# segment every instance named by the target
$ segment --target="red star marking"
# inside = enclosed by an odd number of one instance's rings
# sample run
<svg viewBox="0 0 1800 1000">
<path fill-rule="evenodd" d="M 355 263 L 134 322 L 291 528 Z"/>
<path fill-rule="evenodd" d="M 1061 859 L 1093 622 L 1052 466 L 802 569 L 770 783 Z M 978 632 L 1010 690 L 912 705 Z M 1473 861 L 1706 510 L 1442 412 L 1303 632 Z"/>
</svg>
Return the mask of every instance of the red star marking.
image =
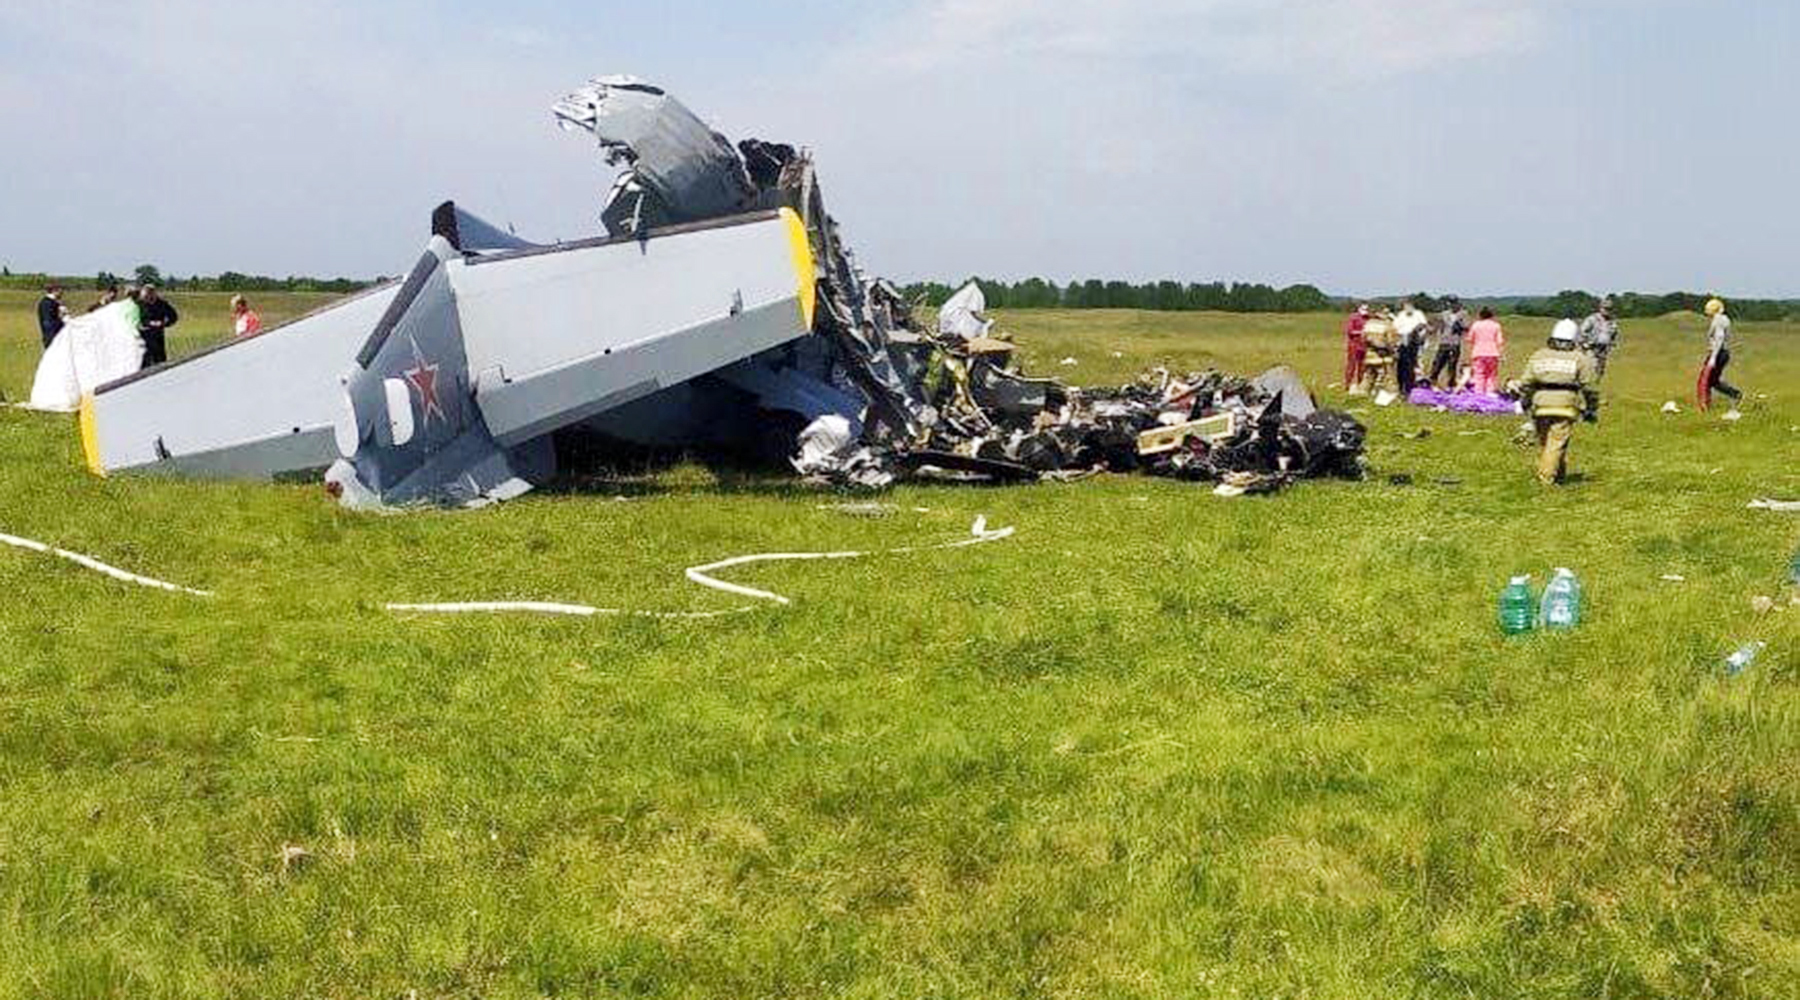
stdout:
<svg viewBox="0 0 1800 1000">
<path fill-rule="evenodd" d="M 440 419 L 447 419 L 438 399 L 436 379 L 440 366 L 427 361 L 417 344 L 416 340 L 412 340 L 412 345 L 415 361 L 415 367 L 402 371 L 403 376 L 419 394 L 421 408 L 425 421 L 428 425 L 434 412 Z"/>
</svg>

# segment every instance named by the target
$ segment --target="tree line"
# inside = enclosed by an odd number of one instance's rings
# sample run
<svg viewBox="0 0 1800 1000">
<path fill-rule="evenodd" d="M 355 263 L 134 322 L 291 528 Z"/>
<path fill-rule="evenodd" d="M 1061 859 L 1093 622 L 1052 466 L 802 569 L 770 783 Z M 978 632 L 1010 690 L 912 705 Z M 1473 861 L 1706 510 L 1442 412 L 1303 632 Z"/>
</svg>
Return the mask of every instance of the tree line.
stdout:
<svg viewBox="0 0 1800 1000">
<path fill-rule="evenodd" d="M 990 309 L 1072 309 L 1117 308 L 1162 311 L 1212 311 L 1244 313 L 1340 311 L 1362 301 L 1386 303 L 1398 300 L 1390 297 L 1360 298 L 1328 295 L 1309 283 L 1278 288 L 1258 283 L 1186 283 L 1168 280 L 1142 283 L 1094 279 L 1072 281 L 1065 285 L 1035 277 L 1015 282 L 977 278 Z M 1503 313 L 1546 318 L 1583 317 L 1597 310 L 1601 295 L 1583 290 L 1565 290 L 1551 296 L 1471 297 L 1464 300 L 1468 306 L 1488 305 Z M 1612 293 L 1615 315 L 1621 318 L 1650 318 L 1674 312 L 1700 312 L 1710 295 L 1696 292 L 1644 293 Z M 1800 300 L 1729 299 L 1731 315 L 1742 320 L 1765 321 L 1800 318 Z M 962 286 L 927 280 L 902 287 L 907 298 L 936 308 Z M 1442 309 L 1447 295 L 1419 292 L 1403 297 L 1427 312 Z"/>
<path fill-rule="evenodd" d="M 1335 308 L 1335 301 L 1313 285 L 1292 285 L 1281 289 L 1262 283 L 1187 283 L 1169 280 L 1141 283 L 1094 279 L 1072 281 L 1065 285 L 1035 277 L 1016 282 L 972 277 L 981 287 L 989 308 L 1004 309 L 1060 308 L 1065 309 L 1125 308 L 1164 311 L 1217 311 L 1250 313 L 1322 311 Z M 941 305 L 960 287 L 931 281 L 911 284 L 901 288 L 907 298 L 933 306 Z"/>
<path fill-rule="evenodd" d="M 1073 280 L 1064 285 L 1038 277 L 1013 282 L 976 277 L 991 309 L 1135 309 L 1157 311 L 1213 311 L 1237 313 L 1289 313 L 1345 310 L 1362 299 L 1328 295 L 1309 283 L 1277 288 L 1263 283 L 1158 281 L 1141 283 L 1097 279 Z M 168 290 L 204 292 L 306 292 L 348 294 L 390 279 L 323 278 L 302 276 L 279 278 L 228 271 L 214 276 L 166 276 L 156 265 L 144 264 L 125 277 L 102 270 L 89 278 L 62 277 L 54 279 L 73 289 L 91 283 L 95 290 L 130 283 L 154 283 Z M 1563 290 L 1551 296 L 1465 298 L 1465 305 L 1488 305 L 1503 313 L 1546 318 L 1583 317 L 1595 311 L 1601 296 L 1584 290 Z M 1615 315 L 1621 318 L 1648 318 L 1675 312 L 1700 312 L 1709 294 L 1682 291 L 1657 294 L 1630 292 L 1612 294 Z M 1800 318 L 1800 299 L 1729 299 L 1732 316 L 1753 322 Z M 961 286 L 926 280 L 901 287 L 906 298 L 933 307 L 941 305 Z M 0 268 L 0 288 L 39 289 L 53 277 L 40 273 L 16 274 L 8 268 Z M 1421 292 L 1405 297 L 1426 311 L 1442 309 L 1445 295 Z"/>
<path fill-rule="evenodd" d="M 365 289 L 388 279 L 381 277 L 366 280 L 343 277 L 325 278 L 298 276 L 279 278 L 228 271 L 212 276 L 188 276 L 166 275 L 155 265 L 143 264 L 124 277 L 103 269 L 91 277 L 55 276 L 39 273 L 16 274 L 8 268 L 0 268 L 0 288 L 39 289 L 54 279 L 70 289 L 91 286 L 95 291 L 130 284 L 154 284 L 167 291 L 212 292 L 306 292 L 347 294 Z"/>
<path fill-rule="evenodd" d="M 1614 316 L 1621 318 L 1650 318 L 1674 312 L 1701 312 L 1711 295 L 1691 292 L 1672 292 L 1659 295 L 1628 292 L 1612 294 Z M 1549 318 L 1582 317 L 1592 313 L 1598 306 L 1599 296 L 1580 290 L 1565 290 L 1553 296 L 1542 298 L 1523 298 L 1515 301 L 1511 311 L 1520 315 Z M 1793 300 L 1749 299 L 1728 298 L 1729 313 L 1736 319 L 1755 321 L 1773 321 L 1800 317 L 1800 302 Z"/>
</svg>

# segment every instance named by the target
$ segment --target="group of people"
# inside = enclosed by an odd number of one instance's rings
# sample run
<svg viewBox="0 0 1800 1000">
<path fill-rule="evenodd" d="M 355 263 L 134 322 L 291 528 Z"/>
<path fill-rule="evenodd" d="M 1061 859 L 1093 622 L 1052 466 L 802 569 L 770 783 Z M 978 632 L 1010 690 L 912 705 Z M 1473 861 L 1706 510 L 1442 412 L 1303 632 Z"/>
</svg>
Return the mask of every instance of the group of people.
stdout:
<svg viewBox="0 0 1800 1000">
<path fill-rule="evenodd" d="M 1457 297 L 1446 298 L 1443 310 L 1429 317 L 1408 300 L 1391 309 L 1358 304 L 1344 323 L 1346 358 L 1344 385 L 1351 394 L 1374 394 L 1393 386 L 1403 398 L 1419 387 L 1463 388 L 1489 395 L 1499 392 L 1499 374 L 1506 351 L 1506 332 L 1491 308 L 1482 307 L 1474 320 Z M 1610 298 L 1577 327 L 1577 342 L 1594 360 L 1602 376 L 1620 337 Z M 1425 360 L 1426 349 L 1433 348 L 1428 365 Z"/>
<path fill-rule="evenodd" d="M 90 313 L 123 301 L 133 318 L 144 345 L 144 362 L 145 367 L 167 361 L 166 331 L 179 322 L 179 313 L 169 301 L 162 297 L 154 284 L 146 283 L 121 292 L 119 286 L 114 285 L 102 290 L 98 299 L 85 311 Z M 62 301 L 63 289 L 60 284 L 50 283 L 38 304 L 38 318 L 43 347 L 46 351 L 71 318 L 71 314 Z"/>
<path fill-rule="evenodd" d="M 1355 306 L 1343 326 L 1346 348 L 1345 386 L 1352 395 L 1384 392 L 1390 376 L 1403 397 L 1419 386 L 1465 389 L 1489 395 L 1499 392 L 1499 373 L 1506 350 L 1506 332 L 1490 308 L 1483 307 L 1474 323 L 1458 299 L 1450 296 L 1439 314 L 1428 317 L 1408 301 L 1393 309 L 1373 310 L 1367 303 Z M 1576 421 L 1597 421 L 1600 383 L 1620 342 L 1620 330 L 1610 297 L 1580 323 L 1569 317 L 1555 323 L 1545 346 L 1534 352 L 1511 388 L 1530 412 L 1540 448 L 1536 476 L 1548 486 L 1566 478 L 1568 450 Z M 1731 359 L 1732 324 L 1723 301 L 1715 297 L 1706 303 L 1708 343 L 1697 386 L 1696 399 L 1702 411 L 1708 409 L 1714 392 L 1732 401 L 1724 420 L 1739 420 L 1742 392 L 1722 378 Z M 1422 360 L 1422 351 L 1436 345 L 1428 371 Z"/>
<path fill-rule="evenodd" d="M 143 367 L 167 362 L 167 331 L 179 322 L 180 316 L 174 305 L 162 296 L 154 283 L 145 282 L 123 289 L 115 284 L 102 289 L 97 299 L 84 312 L 89 313 L 123 302 L 143 343 Z M 43 297 L 38 301 L 37 314 L 43 347 L 46 351 L 73 315 L 63 301 L 64 289 L 60 283 L 52 282 L 46 285 Z M 262 325 L 260 318 L 242 295 L 234 295 L 231 300 L 234 336 L 243 337 L 259 332 Z"/>
</svg>

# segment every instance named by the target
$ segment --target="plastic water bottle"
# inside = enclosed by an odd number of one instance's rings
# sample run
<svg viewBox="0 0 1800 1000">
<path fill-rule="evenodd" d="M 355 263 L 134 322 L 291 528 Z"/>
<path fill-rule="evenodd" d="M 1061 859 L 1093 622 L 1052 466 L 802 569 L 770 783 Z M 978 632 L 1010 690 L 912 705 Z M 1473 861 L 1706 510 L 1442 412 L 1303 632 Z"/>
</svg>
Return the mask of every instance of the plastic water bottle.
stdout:
<svg viewBox="0 0 1800 1000">
<path fill-rule="evenodd" d="M 1725 660 L 1725 668 L 1727 676 L 1736 677 L 1745 671 L 1754 661 L 1760 653 L 1766 647 L 1766 643 L 1761 641 L 1755 641 L 1742 646 Z"/>
<path fill-rule="evenodd" d="M 1503 589 L 1499 603 L 1499 619 L 1501 630 L 1505 635 L 1517 635 L 1532 631 L 1537 625 L 1537 606 L 1530 587 L 1530 575 L 1512 577 L 1508 585 Z"/>
<path fill-rule="evenodd" d="M 1557 568 L 1542 597 L 1541 620 L 1546 630 L 1570 630 L 1579 625 L 1581 617 L 1581 588 L 1575 574 L 1567 568 Z"/>
</svg>

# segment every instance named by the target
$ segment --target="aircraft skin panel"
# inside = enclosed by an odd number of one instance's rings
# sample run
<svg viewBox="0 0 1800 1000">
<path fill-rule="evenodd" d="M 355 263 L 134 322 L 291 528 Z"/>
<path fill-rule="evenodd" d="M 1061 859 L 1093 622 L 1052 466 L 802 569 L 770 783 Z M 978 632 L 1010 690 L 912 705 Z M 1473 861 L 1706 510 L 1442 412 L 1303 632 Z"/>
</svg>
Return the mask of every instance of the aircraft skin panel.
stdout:
<svg viewBox="0 0 1800 1000">
<path fill-rule="evenodd" d="M 786 228 L 789 241 L 790 256 L 803 325 L 809 330 L 813 328 L 816 305 L 818 273 L 805 223 L 796 212 L 788 208 L 781 208 L 778 215 Z"/>
<path fill-rule="evenodd" d="M 330 428 L 311 428 L 298 433 L 286 433 L 258 440 L 241 442 L 216 450 L 183 454 L 137 468 L 134 472 L 153 474 L 168 473 L 200 478 L 221 479 L 267 479 L 279 474 L 297 474 L 323 471 L 338 457 Z"/>
<path fill-rule="evenodd" d="M 482 389 L 480 402 L 490 430 L 498 441 L 509 446 L 622 405 L 657 390 L 718 369 L 808 333 L 800 324 L 800 303 L 791 290 L 787 298 L 735 315 L 724 315 L 698 325 L 604 353 L 595 353 L 540 372 L 529 378 Z"/>
<path fill-rule="evenodd" d="M 107 473 L 100 456 L 95 414 L 95 397 L 93 393 L 83 394 L 79 407 L 77 420 L 84 459 L 89 471 L 98 476 L 104 477 Z"/>
<path fill-rule="evenodd" d="M 386 287 L 216 350 L 98 389 L 92 403 L 93 452 L 101 471 L 119 471 L 160 464 L 172 457 L 210 453 L 288 435 L 311 436 L 322 429 L 329 449 L 331 428 L 341 408 L 339 380 L 352 363 L 354 355 L 393 297 L 397 288 Z M 272 467 L 237 466 L 246 477 L 263 478 L 296 469 L 285 464 Z M 327 464 L 336 453 L 333 448 L 324 456 Z"/>
<path fill-rule="evenodd" d="M 592 356 L 621 350 L 691 330 L 739 312 L 748 313 L 785 301 L 792 312 L 795 337 L 803 332 L 795 257 L 788 225 L 781 215 L 765 214 L 743 224 L 710 228 L 641 241 L 620 241 L 584 248 L 451 266 L 470 368 L 474 373 L 497 368 L 514 384 Z"/>
</svg>

